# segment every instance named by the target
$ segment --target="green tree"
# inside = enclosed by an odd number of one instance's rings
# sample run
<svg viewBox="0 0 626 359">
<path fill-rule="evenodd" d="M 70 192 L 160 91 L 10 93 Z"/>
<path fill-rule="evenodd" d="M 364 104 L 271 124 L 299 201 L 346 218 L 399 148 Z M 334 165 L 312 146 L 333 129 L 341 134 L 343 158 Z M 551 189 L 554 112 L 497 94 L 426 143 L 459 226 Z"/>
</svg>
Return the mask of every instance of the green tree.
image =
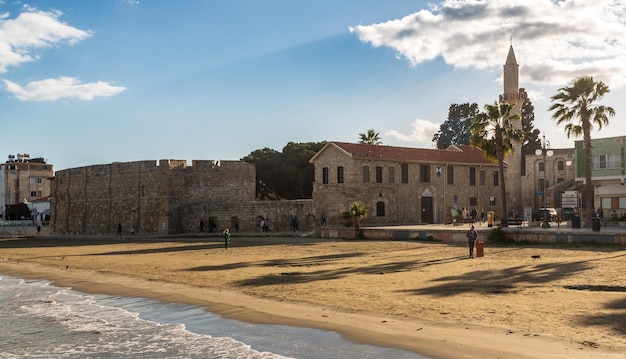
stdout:
<svg viewBox="0 0 626 359">
<path fill-rule="evenodd" d="M 515 121 L 520 121 L 520 115 L 510 115 L 513 107 L 510 103 L 504 102 L 496 102 L 492 105 L 484 105 L 485 112 L 481 112 L 476 115 L 472 121 L 470 129 L 471 135 L 471 143 L 476 146 L 482 149 L 487 157 L 497 160 L 499 168 L 502 214 L 501 212 L 502 226 L 506 226 L 507 213 L 506 188 L 504 169 L 504 159 L 507 154 L 514 152 L 513 143 L 522 141 L 524 136 L 523 131 L 518 129 L 515 125 Z"/>
<path fill-rule="evenodd" d="M 381 145 L 382 143 L 380 136 L 380 134 L 373 129 L 369 129 L 366 133 L 360 133 L 359 136 L 360 140 L 359 143 L 361 144 L 374 145 Z"/>
<path fill-rule="evenodd" d="M 256 172 L 256 197 L 262 200 L 267 199 L 278 199 L 275 187 L 277 181 L 278 175 L 276 170 L 279 166 L 281 161 L 281 156 L 280 152 L 266 147 L 262 149 L 257 149 L 241 159 L 242 161 L 255 164 Z"/>
<path fill-rule="evenodd" d="M 525 175 L 526 169 L 524 155 L 528 155 L 535 156 L 535 150 L 541 148 L 541 143 L 539 139 L 540 134 L 540 130 L 534 127 L 534 107 L 531 101 L 526 97 L 521 109 L 521 118 L 522 130 L 524 133 L 524 138 L 522 144 L 522 154 L 521 161 L 522 175 Z"/>
<path fill-rule="evenodd" d="M 360 230 L 360 224 L 363 218 L 367 217 L 368 211 L 369 211 L 368 207 L 364 205 L 357 201 L 356 201 L 350 205 L 349 209 L 340 212 L 341 217 L 348 223 L 352 224 L 355 230 Z"/>
<path fill-rule="evenodd" d="M 289 199 L 312 198 L 312 187 L 314 180 L 314 166 L 309 162 L 310 158 L 324 146 L 327 142 L 318 142 L 300 143 L 290 142 L 283 148 L 282 153 L 273 149 L 267 148 L 255 150 L 240 160 L 255 164 L 256 170 L 256 185 L 257 198 L 262 199 L 277 200 L 282 198 Z"/>
<path fill-rule="evenodd" d="M 594 81 L 592 76 L 581 76 L 572 81 L 569 87 L 563 87 L 559 89 L 557 94 L 551 97 L 553 103 L 548 110 L 553 111 L 552 117 L 558 125 L 565 124 L 564 128 L 568 139 L 572 136 L 578 137 L 583 136 L 583 148 L 585 155 L 585 195 L 588 219 L 593 218 L 594 206 L 593 207 L 594 189 L 591 180 L 592 175 L 591 166 L 591 132 L 596 125 L 599 130 L 610 122 L 607 118 L 615 116 L 615 110 L 611 107 L 597 104 L 610 90 L 608 86 L 601 81 Z M 586 223 L 590 223 L 590 219 Z"/>
<path fill-rule="evenodd" d="M 314 166 L 309 161 L 325 144 L 325 142 L 317 142 L 301 143 L 289 142 L 282 151 L 280 166 L 277 171 L 279 175 L 276 181 L 276 188 L 281 198 L 293 199 L 312 198 L 312 194 L 314 178 Z"/>
<path fill-rule="evenodd" d="M 470 143 L 470 121 L 479 111 L 478 105 L 475 103 L 471 104 L 467 103 L 455 104 L 450 105 L 447 120 L 442 123 L 438 132 L 434 134 L 432 141 L 435 143 L 438 149 L 444 149 L 452 145 L 466 145 Z"/>
</svg>

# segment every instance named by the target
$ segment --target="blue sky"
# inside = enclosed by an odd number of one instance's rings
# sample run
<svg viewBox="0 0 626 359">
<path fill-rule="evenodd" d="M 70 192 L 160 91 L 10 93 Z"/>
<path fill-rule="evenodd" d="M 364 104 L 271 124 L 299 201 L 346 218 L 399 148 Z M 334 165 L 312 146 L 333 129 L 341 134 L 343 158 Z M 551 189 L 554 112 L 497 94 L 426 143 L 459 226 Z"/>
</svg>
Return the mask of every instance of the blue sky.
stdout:
<svg viewBox="0 0 626 359">
<path fill-rule="evenodd" d="M 545 133 L 553 148 L 574 146 L 551 118 L 549 97 L 577 76 L 589 75 L 608 84 L 612 91 L 602 102 L 618 112 L 612 123 L 593 137 L 626 136 L 626 7 L 622 0 L 577 1 L 525 0 L 452 0 L 448 1 L 388 0 L 188 0 L 182 1 L 76 0 L 27 2 L 0 0 L 0 156 L 23 153 L 45 158 L 56 170 L 104 163 L 164 159 L 196 159 L 237 160 L 255 150 L 267 147 L 280 151 L 287 142 L 358 141 L 358 134 L 372 128 L 379 132 L 385 145 L 432 148 L 432 136 L 447 117 L 449 104 L 469 102 L 492 104 L 502 92 L 502 67 L 512 40 L 520 70 L 520 86 L 526 88 L 535 107 L 535 125 Z"/>
</svg>

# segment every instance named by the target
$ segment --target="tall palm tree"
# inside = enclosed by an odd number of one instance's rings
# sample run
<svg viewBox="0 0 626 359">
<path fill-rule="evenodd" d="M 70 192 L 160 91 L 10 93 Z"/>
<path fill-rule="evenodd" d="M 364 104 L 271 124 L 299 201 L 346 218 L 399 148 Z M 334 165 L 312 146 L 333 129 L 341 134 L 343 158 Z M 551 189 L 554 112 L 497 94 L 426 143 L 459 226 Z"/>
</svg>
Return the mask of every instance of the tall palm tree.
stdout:
<svg viewBox="0 0 626 359">
<path fill-rule="evenodd" d="M 506 155 L 514 152 L 513 143 L 522 141 L 524 137 L 523 131 L 513 124 L 516 121 L 520 121 L 520 116 L 511 114 L 514 105 L 506 102 L 496 102 L 492 105 L 488 104 L 484 106 L 485 112 L 481 112 L 475 115 L 470 125 L 470 142 L 474 145 L 482 149 L 484 153 L 487 157 L 498 161 L 501 192 L 501 226 L 507 226 L 507 205 L 506 188 L 504 168 L 504 160 Z"/>
<path fill-rule="evenodd" d="M 565 131 L 568 138 L 572 136 L 579 137 L 583 134 L 583 146 L 585 157 L 585 194 L 588 220 L 586 223 L 587 227 L 594 216 L 593 200 L 594 196 L 594 190 L 591 180 L 592 175 L 591 144 L 591 132 L 596 125 L 598 130 L 609 123 L 608 117 L 612 117 L 616 114 L 614 108 L 597 104 L 610 90 L 608 86 L 601 81 L 594 81 L 592 76 L 581 76 L 571 81 L 571 86 L 560 88 L 557 94 L 551 97 L 553 103 L 548 110 L 553 112 L 552 117 L 558 125 L 565 124 Z"/>
<path fill-rule="evenodd" d="M 382 144 L 381 137 L 380 139 L 380 134 L 374 131 L 374 129 L 370 129 L 365 133 L 361 133 L 359 134 L 360 140 L 360 144 L 374 145 L 378 145 Z"/>
</svg>

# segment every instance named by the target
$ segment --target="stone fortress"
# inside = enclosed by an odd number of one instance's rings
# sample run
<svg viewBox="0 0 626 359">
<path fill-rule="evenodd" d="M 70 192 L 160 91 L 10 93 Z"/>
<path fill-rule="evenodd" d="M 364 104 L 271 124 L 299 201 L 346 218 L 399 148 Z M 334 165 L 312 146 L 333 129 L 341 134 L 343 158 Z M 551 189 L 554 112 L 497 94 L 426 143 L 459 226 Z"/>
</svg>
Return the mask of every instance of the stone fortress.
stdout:
<svg viewBox="0 0 626 359">
<path fill-rule="evenodd" d="M 263 217 L 269 219 L 271 231 L 289 231 L 290 217 L 294 214 L 298 219 L 300 230 L 313 230 L 312 200 L 276 201 L 255 201 L 256 170 L 253 164 L 237 161 L 193 161 L 189 167 L 184 159 L 152 161 L 121 162 L 89 166 L 57 171 L 52 182 L 51 209 L 51 232 L 58 234 L 76 234 L 89 235 L 116 234 L 120 225 L 124 235 L 128 235 L 133 227 L 136 234 L 170 234 L 199 232 L 199 222 L 204 221 L 204 233 L 214 229 L 209 225 L 214 223 L 216 232 L 230 227 L 231 231 L 260 231 L 260 222 Z"/>
</svg>

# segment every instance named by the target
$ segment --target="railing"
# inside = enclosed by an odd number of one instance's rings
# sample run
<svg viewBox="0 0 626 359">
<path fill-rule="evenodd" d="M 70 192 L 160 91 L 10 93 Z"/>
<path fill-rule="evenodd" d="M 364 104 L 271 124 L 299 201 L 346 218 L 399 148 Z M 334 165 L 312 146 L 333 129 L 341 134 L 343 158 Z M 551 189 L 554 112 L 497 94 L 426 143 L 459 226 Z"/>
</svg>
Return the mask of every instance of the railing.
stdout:
<svg viewBox="0 0 626 359">
<path fill-rule="evenodd" d="M 3 220 L 5 221 L 0 221 L 0 227 L 31 227 L 35 225 L 33 221 L 34 220 Z"/>
</svg>

